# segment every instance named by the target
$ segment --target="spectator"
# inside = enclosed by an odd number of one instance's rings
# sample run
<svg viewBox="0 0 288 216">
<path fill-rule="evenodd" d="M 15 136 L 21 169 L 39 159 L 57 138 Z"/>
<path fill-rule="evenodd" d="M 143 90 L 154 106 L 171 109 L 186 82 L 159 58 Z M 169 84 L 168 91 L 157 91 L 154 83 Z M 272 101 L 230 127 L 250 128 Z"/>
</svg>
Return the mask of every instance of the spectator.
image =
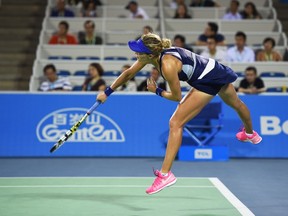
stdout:
<svg viewBox="0 0 288 216">
<path fill-rule="evenodd" d="M 136 1 L 130 1 L 126 7 L 125 8 L 131 12 L 129 18 L 136 19 L 145 19 L 145 20 L 149 19 L 149 17 L 144 9 L 140 7 Z"/>
<path fill-rule="evenodd" d="M 190 7 L 219 7 L 219 4 L 218 4 L 212 0 L 191 0 Z"/>
<path fill-rule="evenodd" d="M 255 5 L 253 2 L 247 2 L 244 7 L 244 9 L 241 13 L 242 19 L 262 19 L 261 15 L 259 14 Z"/>
<path fill-rule="evenodd" d="M 179 4 L 175 12 L 175 14 L 173 18 L 176 19 L 191 19 L 191 17 L 188 13 L 188 10 L 186 5 L 184 4 Z"/>
<path fill-rule="evenodd" d="M 142 34 L 154 33 L 153 32 L 153 28 L 151 26 L 147 25 L 143 27 L 142 30 Z M 140 36 L 136 37 L 136 40 L 140 39 L 142 35 L 138 35 Z"/>
<path fill-rule="evenodd" d="M 170 8 L 175 9 L 177 9 L 178 5 L 183 4 L 185 4 L 185 0 L 172 0 L 169 5 L 170 5 Z"/>
<path fill-rule="evenodd" d="M 230 5 L 230 9 L 229 7 L 228 11 L 223 17 L 224 20 L 241 20 L 242 18 L 242 17 L 238 11 L 239 6 L 240 4 L 238 0 L 231 0 Z"/>
<path fill-rule="evenodd" d="M 106 87 L 106 85 L 105 81 L 101 78 L 104 72 L 103 68 L 102 67 L 99 63 L 92 63 L 89 65 L 89 69 L 88 71 L 89 77 L 87 78 L 86 79 L 82 87 L 82 91 L 104 91 Z"/>
<path fill-rule="evenodd" d="M 129 81 L 121 86 L 119 90 L 122 91 L 137 91 L 137 85 L 135 79 L 135 77 L 132 77 Z M 125 71 L 126 70 L 132 66 L 127 64 L 123 66 L 121 72 L 121 73 Z"/>
<path fill-rule="evenodd" d="M 151 70 L 151 76 L 155 81 L 156 82 L 158 87 L 163 89 L 166 90 L 166 85 L 165 81 L 161 81 L 160 76 L 160 72 L 155 68 L 157 67 L 153 67 Z M 137 89 L 139 91 L 148 91 L 147 86 L 147 81 L 145 80 L 142 82 L 141 82 Z"/>
<path fill-rule="evenodd" d="M 193 51 L 193 49 L 187 45 L 186 44 L 186 38 L 182 35 L 178 34 L 174 36 L 173 42 L 173 46 L 184 48 L 190 51 Z"/>
<path fill-rule="evenodd" d="M 255 60 L 255 54 L 253 50 L 249 47 L 246 46 L 246 39 L 247 37 L 245 33 L 240 31 L 235 34 L 235 46 L 232 47 L 227 50 L 227 55 L 226 55 L 228 63 L 229 62 L 254 62 Z"/>
<path fill-rule="evenodd" d="M 42 91 L 71 91 L 72 89 L 70 82 L 67 79 L 63 78 L 58 78 L 56 69 L 54 65 L 53 64 L 49 64 L 45 66 L 43 70 L 45 78 L 48 80 L 46 81 L 44 81 L 41 85 L 39 90 Z"/>
<path fill-rule="evenodd" d="M 98 45 L 103 43 L 103 41 L 101 37 L 96 35 L 95 32 L 95 23 L 93 21 L 89 20 L 87 20 L 86 22 L 85 20 L 84 26 L 85 32 L 82 31 L 78 33 L 78 36 L 79 44 L 86 45 Z"/>
<path fill-rule="evenodd" d="M 275 40 L 272 38 L 268 37 L 264 39 L 263 43 L 264 49 L 258 52 L 256 60 L 259 61 L 282 61 L 282 59 L 281 55 L 276 51 L 272 49 L 275 47 Z"/>
<path fill-rule="evenodd" d="M 58 25 L 58 32 L 50 38 L 49 43 L 50 44 L 65 44 L 70 45 L 77 44 L 77 42 L 76 38 L 72 35 L 68 34 L 69 26 L 69 24 L 65 21 L 61 21 Z"/>
<path fill-rule="evenodd" d="M 96 9 L 97 7 L 93 1 L 88 1 L 90 2 L 87 2 L 83 5 L 81 13 L 82 18 L 83 17 L 97 17 Z"/>
<path fill-rule="evenodd" d="M 212 36 L 207 38 L 207 49 L 204 50 L 201 54 L 201 56 L 208 58 L 211 58 L 216 60 L 220 62 L 222 62 L 226 60 L 226 52 L 222 49 L 218 49 L 217 47 L 217 43 L 215 37 Z"/>
<path fill-rule="evenodd" d="M 74 17 L 74 12 L 73 12 L 70 10 L 66 9 L 66 5 L 65 0 L 57 0 L 57 3 L 55 8 L 51 10 L 51 12 L 50 16 L 53 17 Z"/>
<path fill-rule="evenodd" d="M 198 38 L 198 42 L 197 40 L 196 45 L 201 46 L 207 45 L 207 38 L 212 36 L 215 37 L 216 41 L 217 41 L 217 45 L 225 45 L 225 39 L 224 35 L 218 33 L 218 27 L 217 23 L 212 22 L 208 22 L 203 34 L 201 34 Z"/>
<path fill-rule="evenodd" d="M 263 80 L 259 77 L 257 77 L 257 70 L 255 67 L 251 66 L 249 67 L 247 67 L 245 71 L 245 78 L 242 80 L 241 80 L 238 92 L 241 92 L 249 94 L 257 94 L 266 91 Z"/>
</svg>

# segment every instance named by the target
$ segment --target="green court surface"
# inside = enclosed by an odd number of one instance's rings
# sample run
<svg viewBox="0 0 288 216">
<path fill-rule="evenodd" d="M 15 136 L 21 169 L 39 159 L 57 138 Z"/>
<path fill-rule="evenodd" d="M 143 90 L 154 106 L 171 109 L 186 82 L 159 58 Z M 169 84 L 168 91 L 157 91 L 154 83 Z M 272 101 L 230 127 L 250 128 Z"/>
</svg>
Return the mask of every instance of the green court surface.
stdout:
<svg viewBox="0 0 288 216">
<path fill-rule="evenodd" d="M 144 190 L 153 183 L 153 178 L 139 177 L 99 177 L 101 178 L 93 177 L 66 177 L 56 178 L 52 177 L 46 178 L 0 178 L 0 216 L 69 216 L 73 215 L 82 216 L 153 216 L 195 216 L 235 216 L 242 215 L 249 216 L 254 214 L 231 193 L 219 179 L 215 178 L 179 178 L 176 184 L 154 195 L 147 195 Z"/>
</svg>

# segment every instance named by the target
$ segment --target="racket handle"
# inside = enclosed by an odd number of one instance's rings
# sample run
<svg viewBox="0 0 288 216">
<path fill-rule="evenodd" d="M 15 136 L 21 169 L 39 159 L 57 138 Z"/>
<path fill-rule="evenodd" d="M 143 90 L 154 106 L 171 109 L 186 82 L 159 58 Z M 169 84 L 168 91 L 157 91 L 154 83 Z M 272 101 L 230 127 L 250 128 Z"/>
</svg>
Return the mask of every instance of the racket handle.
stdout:
<svg viewBox="0 0 288 216">
<path fill-rule="evenodd" d="M 101 103 L 100 99 L 99 101 L 98 99 L 93 105 L 87 112 L 88 115 L 90 115 Z"/>
</svg>

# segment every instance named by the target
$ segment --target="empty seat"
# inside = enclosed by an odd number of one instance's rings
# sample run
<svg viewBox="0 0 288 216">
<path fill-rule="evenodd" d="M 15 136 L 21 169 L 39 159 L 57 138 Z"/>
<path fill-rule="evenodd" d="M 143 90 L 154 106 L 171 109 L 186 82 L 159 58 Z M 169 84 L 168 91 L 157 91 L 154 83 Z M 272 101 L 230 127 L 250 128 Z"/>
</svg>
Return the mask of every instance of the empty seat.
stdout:
<svg viewBox="0 0 288 216">
<path fill-rule="evenodd" d="M 244 77 L 244 73 L 242 72 L 234 72 L 236 73 L 238 77 Z"/>
<path fill-rule="evenodd" d="M 128 58 L 124 56 L 108 56 L 104 57 L 104 60 L 119 60 L 124 61 L 128 60 Z"/>
<path fill-rule="evenodd" d="M 191 88 L 191 86 L 181 86 L 181 90 L 182 92 L 186 92 L 190 90 Z"/>
<path fill-rule="evenodd" d="M 140 72 L 136 73 L 136 77 L 147 77 L 151 74 L 150 73 L 149 71 L 138 71 Z"/>
<path fill-rule="evenodd" d="M 82 91 L 82 86 L 81 85 L 77 85 L 73 87 L 72 90 L 75 91 Z"/>
<path fill-rule="evenodd" d="M 106 76 L 119 76 L 120 75 L 120 71 L 105 71 L 103 75 Z"/>
<path fill-rule="evenodd" d="M 80 71 L 76 71 L 74 74 L 74 76 L 88 76 L 88 72 L 84 70 L 78 70 Z"/>
<path fill-rule="evenodd" d="M 283 88 L 281 87 L 270 87 L 266 89 L 266 92 L 283 92 Z"/>
<path fill-rule="evenodd" d="M 263 77 L 285 77 L 285 73 L 281 72 L 261 72 L 260 76 Z"/>
<path fill-rule="evenodd" d="M 100 60 L 100 57 L 96 56 L 79 56 L 75 59 L 80 60 Z"/>
<path fill-rule="evenodd" d="M 58 76 L 70 76 L 71 75 L 70 71 L 66 70 L 59 70 L 57 73 Z"/>
<path fill-rule="evenodd" d="M 72 57 L 68 56 L 49 56 L 48 59 L 51 60 L 72 60 Z"/>
</svg>

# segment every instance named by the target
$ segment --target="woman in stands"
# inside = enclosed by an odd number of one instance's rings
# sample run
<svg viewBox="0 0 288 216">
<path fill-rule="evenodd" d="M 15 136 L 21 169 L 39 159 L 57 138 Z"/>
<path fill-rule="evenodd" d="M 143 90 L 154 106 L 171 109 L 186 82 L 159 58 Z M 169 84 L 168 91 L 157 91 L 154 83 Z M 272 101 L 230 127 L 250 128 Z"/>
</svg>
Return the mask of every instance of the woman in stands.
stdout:
<svg viewBox="0 0 288 216">
<path fill-rule="evenodd" d="M 99 63 L 91 63 L 89 66 L 88 74 L 89 74 L 88 78 L 85 81 L 82 87 L 82 90 L 85 91 L 104 91 L 106 87 L 106 85 L 105 81 L 101 78 L 104 72 L 103 68 L 102 67 Z"/>
<path fill-rule="evenodd" d="M 162 189 L 175 183 L 176 179 L 171 171 L 171 167 L 182 141 L 183 126 L 191 119 L 196 116 L 209 101 L 218 93 L 224 102 L 230 106 L 236 111 L 243 122 L 245 128 L 240 132 L 236 134 L 237 139 L 257 144 L 263 139 L 253 130 L 249 111 L 245 104 L 239 99 L 232 84 L 230 84 L 236 80 L 237 76 L 231 69 L 223 65 L 212 59 L 207 59 L 185 49 L 177 47 L 171 47 L 171 41 L 168 39 L 161 39 L 157 34 L 146 34 L 136 41 L 129 41 L 128 44 L 131 50 L 135 52 L 137 57 L 136 62 L 116 79 L 110 87 L 107 87 L 105 91 L 98 94 L 97 99 L 104 103 L 108 96 L 115 90 L 130 79 L 147 64 L 152 64 L 162 75 L 169 85 L 171 91 L 166 91 L 158 87 L 152 78 L 147 79 L 147 86 L 148 90 L 166 99 L 179 102 L 178 106 L 171 118 L 169 123 L 170 129 L 168 143 L 162 169 L 154 171 L 156 178 L 151 187 L 147 188 L 146 193 L 151 194 L 159 192 Z M 185 81 L 194 88 L 189 91 L 185 97 L 181 96 L 180 80 Z M 161 112 L 161 107 L 158 111 Z"/>
</svg>

